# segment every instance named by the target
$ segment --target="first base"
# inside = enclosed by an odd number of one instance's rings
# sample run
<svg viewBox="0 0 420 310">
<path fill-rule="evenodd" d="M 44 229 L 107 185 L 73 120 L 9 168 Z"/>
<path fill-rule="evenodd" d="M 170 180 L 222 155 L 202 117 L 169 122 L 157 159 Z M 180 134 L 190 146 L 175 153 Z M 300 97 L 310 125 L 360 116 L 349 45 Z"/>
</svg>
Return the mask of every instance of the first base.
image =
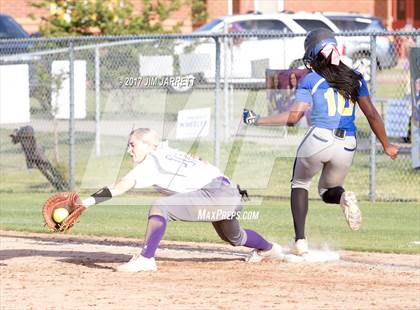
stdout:
<svg viewBox="0 0 420 310">
<path fill-rule="evenodd" d="M 295 255 L 290 252 L 285 251 L 285 255 L 283 260 L 287 262 L 297 263 L 302 262 L 320 262 L 322 263 L 327 262 L 338 261 L 340 260 L 340 256 L 338 252 L 335 252 L 327 250 L 319 250 L 311 249 L 308 253 L 301 256 L 297 255 Z"/>
</svg>

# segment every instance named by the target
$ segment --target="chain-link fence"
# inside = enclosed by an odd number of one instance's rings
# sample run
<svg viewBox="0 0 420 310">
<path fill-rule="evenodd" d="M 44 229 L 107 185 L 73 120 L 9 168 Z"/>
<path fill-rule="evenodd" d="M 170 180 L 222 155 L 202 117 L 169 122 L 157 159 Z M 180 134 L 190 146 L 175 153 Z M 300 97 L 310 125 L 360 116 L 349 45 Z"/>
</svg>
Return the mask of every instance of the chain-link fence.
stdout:
<svg viewBox="0 0 420 310">
<path fill-rule="evenodd" d="M 124 37 L 105 37 L 5 40 L 0 41 L 0 94 L 1 180 L 0 191 L 23 192 L 62 190 L 69 188 L 88 192 L 112 183 L 132 167 L 126 153 L 127 136 L 134 127 L 149 127 L 158 131 L 171 145 L 196 154 L 213 163 L 256 196 L 288 197 L 290 189 L 290 180 L 296 148 L 310 123 L 309 115 L 294 127 L 247 127 L 241 122 L 243 108 L 249 108 L 262 115 L 286 111 L 293 98 L 294 83 L 305 74 L 302 60 L 304 35 L 279 33 L 232 33 L 215 35 L 171 35 Z M 358 130 L 358 153 L 344 185 L 366 199 L 407 201 L 420 199 L 419 187 L 420 181 L 419 170 L 414 168 L 417 144 L 413 144 L 411 121 L 413 102 L 411 88 L 409 52 L 420 44 L 420 31 L 379 33 L 343 33 L 337 35 L 343 62 L 360 70 L 369 83 L 372 99 L 384 119 L 388 136 L 402 147 L 399 160 L 391 161 L 383 153 L 382 147 L 371 133 L 367 120 L 358 109 L 356 123 Z M 316 199 L 316 185 L 309 194 Z"/>
</svg>

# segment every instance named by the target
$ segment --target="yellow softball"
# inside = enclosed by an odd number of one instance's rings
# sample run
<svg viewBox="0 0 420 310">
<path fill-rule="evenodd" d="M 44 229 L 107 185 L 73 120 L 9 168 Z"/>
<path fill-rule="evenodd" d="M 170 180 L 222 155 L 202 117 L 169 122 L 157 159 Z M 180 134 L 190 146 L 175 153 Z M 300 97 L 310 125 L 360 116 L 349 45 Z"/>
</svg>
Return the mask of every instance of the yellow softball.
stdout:
<svg viewBox="0 0 420 310">
<path fill-rule="evenodd" d="M 61 223 L 69 214 L 68 210 L 65 208 L 58 208 L 54 211 L 53 216 L 53 218 L 56 223 Z"/>
</svg>

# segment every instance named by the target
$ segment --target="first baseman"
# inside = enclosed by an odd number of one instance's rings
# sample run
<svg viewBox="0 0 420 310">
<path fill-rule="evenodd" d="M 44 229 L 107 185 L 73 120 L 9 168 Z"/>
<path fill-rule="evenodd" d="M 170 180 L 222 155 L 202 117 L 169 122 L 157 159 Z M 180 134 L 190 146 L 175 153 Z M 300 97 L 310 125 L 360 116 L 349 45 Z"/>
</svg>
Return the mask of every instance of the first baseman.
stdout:
<svg viewBox="0 0 420 310">
<path fill-rule="evenodd" d="M 244 122 L 248 124 L 260 125 L 295 124 L 301 119 L 307 109 L 311 109 L 311 126 L 306 133 L 298 148 L 294 164 L 291 185 L 291 208 L 293 217 L 295 236 L 294 254 L 302 255 L 308 252 L 308 245 L 305 235 L 305 222 L 308 209 L 308 191 L 312 178 L 321 171 L 318 187 L 319 194 L 325 203 L 340 204 L 347 222 L 352 230 L 358 230 L 361 225 L 361 212 L 358 206 L 355 193 L 344 190 L 343 185 L 345 177 L 351 167 L 356 148 L 355 103 L 357 103 L 367 118 L 371 128 L 381 143 L 385 152 L 392 160 L 398 156 L 398 146 L 389 143 L 381 117 L 375 108 L 371 101 L 366 83 L 361 74 L 351 69 L 341 62 L 336 39 L 331 31 L 320 28 L 307 33 L 304 44 L 305 51 L 304 58 L 305 65 L 311 70 L 300 82 L 296 94 L 295 102 L 290 111 L 266 117 L 260 117 L 252 111 L 244 110 Z"/>
<path fill-rule="evenodd" d="M 118 267 L 118 271 L 132 272 L 157 270 L 154 257 L 160 241 L 164 235 L 168 220 L 193 222 L 202 221 L 211 222 L 220 238 L 234 246 L 242 246 L 253 248 L 252 261 L 258 261 L 268 258 L 283 258 L 281 246 L 267 241 L 259 234 L 253 230 L 241 228 L 237 216 L 243 206 L 242 191 L 216 167 L 181 151 L 172 148 L 161 142 L 157 132 L 147 128 L 140 128 L 132 131 L 129 138 L 127 151 L 132 158 L 136 165 L 128 174 L 116 183 L 101 189 L 81 202 L 84 207 L 88 207 L 124 193 L 132 188 L 142 188 L 153 186 L 168 195 L 155 201 L 149 211 L 147 227 L 142 250 L 128 262 Z"/>
</svg>

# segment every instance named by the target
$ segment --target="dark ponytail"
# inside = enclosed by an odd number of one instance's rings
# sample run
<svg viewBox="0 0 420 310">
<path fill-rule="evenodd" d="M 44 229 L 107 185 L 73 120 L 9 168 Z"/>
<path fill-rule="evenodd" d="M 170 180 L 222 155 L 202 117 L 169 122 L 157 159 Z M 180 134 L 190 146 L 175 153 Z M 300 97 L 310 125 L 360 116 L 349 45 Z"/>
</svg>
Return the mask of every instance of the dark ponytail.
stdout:
<svg viewBox="0 0 420 310">
<path fill-rule="evenodd" d="M 362 79 L 362 75 L 357 73 L 352 69 L 348 67 L 340 61 L 338 66 L 331 64 L 331 55 L 326 59 L 320 52 L 310 64 L 311 69 L 316 72 L 324 78 L 328 82 L 330 86 L 338 91 L 344 98 L 349 99 L 356 103 L 358 99 L 360 86 L 360 82 Z"/>
</svg>

